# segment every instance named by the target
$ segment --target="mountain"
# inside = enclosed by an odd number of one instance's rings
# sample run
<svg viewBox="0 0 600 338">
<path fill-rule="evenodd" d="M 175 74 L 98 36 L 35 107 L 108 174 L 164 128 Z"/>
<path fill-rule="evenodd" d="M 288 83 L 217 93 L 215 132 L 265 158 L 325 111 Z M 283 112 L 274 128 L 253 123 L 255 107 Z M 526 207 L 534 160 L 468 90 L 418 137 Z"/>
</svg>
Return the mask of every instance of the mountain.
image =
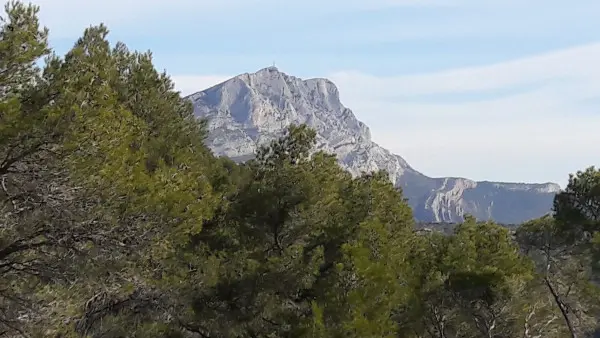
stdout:
<svg viewBox="0 0 600 338">
<path fill-rule="evenodd" d="M 514 224 L 546 214 L 550 211 L 554 195 L 560 190 L 559 186 L 551 183 L 541 184 L 478 182 L 463 178 L 431 178 L 412 168 L 402 157 L 392 153 L 372 141 L 369 128 L 355 117 L 352 111 L 341 104 L 337 87 L 329 80 L 320 78 L 303 80 L 286 74 L 271 66 L 251 74 L 242 74 L 210 88 L 186 97 L 193 102 L 195 116 L 208 119 L 209 136 L 206 142 L 215 154 L 242 161 L 252 158 L 257 146 L 281 135 L 288 125 L 305 123 L 317 131 L 317 144 L 318 148 L 337 155 L 340 164 L 355 176 L 364 171 L 386 170 L 395 186 L 400 187 L 412 207 L 416 218 L 425 222 L 460 222 L 466 213 L 483 220 L 491 219 L 504 224 Z"/>
</svg>

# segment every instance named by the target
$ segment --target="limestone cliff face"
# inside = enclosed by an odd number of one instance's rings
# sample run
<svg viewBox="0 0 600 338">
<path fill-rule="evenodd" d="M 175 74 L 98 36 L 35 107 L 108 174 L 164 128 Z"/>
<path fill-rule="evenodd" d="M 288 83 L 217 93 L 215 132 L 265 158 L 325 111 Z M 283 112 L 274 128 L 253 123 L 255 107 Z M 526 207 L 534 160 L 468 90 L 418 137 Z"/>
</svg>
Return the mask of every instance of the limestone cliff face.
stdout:
<svg viewBox="0 0 600 338">
<path fill-rule="evenodd" d="M 372 141 L 369 127 L 357 120 L 352 111 L 341 104 L 337 87 L 331 81 L 324 79 L 312 79 L 304 80 L 284 74 L 273 66 L 251 74 L 243 74 L 203 91 L 187 96 L 193 103 L 196 116 L 207 119 L 210 133 L 207 142 L 214 153 L 240 161 L 251 159 L 258 145 L 280 136 L 289 124 L 306 124 L 317 131 L 317 147 L 336 155 L 341 166 L 354 175 L 383 169 L 388 172 L 393 183 L 402 189 L 413 209 L 416 219 L 428 222 L 459 222 L 465 213 L 471 214 L 480 219 L 491 219 L 503 223 L 516 223 L 549 213 L 554 195 L 560 188 L 555 184 L 528 184 L 477 182 L 461 178 L 430 178 L 413 169 L 402 157 L 391 153 Z"/>
</svg>

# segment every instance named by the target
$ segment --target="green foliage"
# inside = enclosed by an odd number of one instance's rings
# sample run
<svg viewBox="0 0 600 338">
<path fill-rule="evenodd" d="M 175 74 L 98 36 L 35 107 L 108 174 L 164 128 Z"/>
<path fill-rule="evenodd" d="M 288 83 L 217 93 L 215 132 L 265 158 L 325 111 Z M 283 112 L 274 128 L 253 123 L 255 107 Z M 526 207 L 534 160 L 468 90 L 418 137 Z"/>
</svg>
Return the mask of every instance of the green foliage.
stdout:
<svg viewBox="0 0 600 338">
<path fill-rule="evenodd" d="M 335 157 L 315 150 L 316 132 L 303 125 L 289 127 L 283 136 L 259 148 L 255 159 L 241 165 L 212 155 L 205 145 L 205 122 L 195 119 L 190 103 L 178 94 L 167 74 L 156 72 L 150 52 L 132 52 L 121 42 L 111 47 L 105 25 L 88 28 L 64 57 L 53 55 L 47 44 L 48 30 L 38 24 L 37 7 L 10 2 L 0 28 L 0 336 L 59 337 L 432 337 L 574 337 L 591 332 L 600 312 L 594 268 L 599 256 L 598 209 L 600 177 L 594 167 L 572 176 L 567 189 L 555 198 L 555 215 L 525 223 L 514 233 L 492 222 L 478 222 L 468 215 L 451 235 L 416 233 L 410 208 L 384 171 L 353 177 L 338 166 Z"/>
<path fill-rule="evenodd" d="M 570 175 L 568 184 L 565 190 L 558 194 L 555 199 L 554 207 L 557 221 L 571 223 L 580 223 L 579 226 L 593 227 L 596 222 L 600 221 L 600 170 L 590 167 L 583 171 L 579 171 L 575 174 Z"/>
<path fill-rule="evenodd" d="M 600 290 L 594 280 L 593 268 L 595 264 L 594 247 L 585 236 L 581 236 L 583 230 L 579 225 L 592 223 L 585 221 L 581 223 L 581 214 L 577 212 L 572 219 L 565 215 L 575 209 L 574 205 L 562 204 L 568 201 L 563 192 L 556 197 L 556 205 L 560 205 L 555 218 L 549 216 L 527 222 L 517 230 L 516 237 L 524 252 L 535 261 L 537 269 L 537 289 L 545 290 L 541 294 L 551 298 L 551 302 L 542 301 L 543 306 L 538 306 L 537 316 L 542 311 L 547 314 L 539 320 L 549 323 L 544 330 L 551 330 L 554 336 L 575 336 L 589 334 L 593 330 L 598 313 L 598 304 L 597 300 L 600 295 Z M 568 193 L 581 196 L 583 193 L 576 191 L 578 184 L 569 184 Z"/>
<path fill-rule="evenodd" d="M 447 237 L 437 234 L 426 235 L 416 244 L 415 255 L 411 257 L 412 264 L 418 265 L 415 275 L 415 288 L 417 292 L 411 301 L 411 308 L 404 308 L 401 317 L 401 329 L 406 335 L 417 331 L 417 336 L 427 335 L 431 337 L 507 337 L 518 336 L 520 328 L 519 320 L 523 315 L 517 305 L 519 298 L 523 296 L 526 284 L 532 279 L 532 264 L 520 254 L 507 229 L 492 223 L 478 223 L 471 217 L 465 217 L 465 222 L 457 226 L 453 235 Z"/>
<path fill-rule="evenodd" d="M 332 156 L 312 151 L 315 133 L 304 126 L 291 126 L 285 136 L 259 149 L 256 159 L 247 164 L 248 173 L 234 195 L 230 196 L 225 210 L 206 225 L 195 241 L 198 248 L 218 253 L 221 260 L 226 262 L 216 285 L 199 293 L 194 302 L 193 326 L 200 327 L 216 336 L 277 336 L 346 335 L 361 336 L 370 330 L 386 330 L 392 335 L 394 324 L 389 317 L 399 297 L 394 295 L 399 287 L 397 265 L 384 264 L 374 269 L 368 267 L 390 254 L 401 255 L 403 250 L 401 241 L 409 238 L 412 223 L 410 209 L 383 175 L 365 176 L 354 180 L 338 166 Z M 373 293 L 379 292 L 386 283 L 392 297 L 365 298 L 366 287 L 374 286 Z M 351 312 L 339 310 L 348 307 L 364 310 Z M 394 198 L 390 201 L 384 200 L 390 196 Z"/>
<path fill-rule="evenodd" d="M 69 263 L 63 261 L 77 249 L 72 239 L 78 235 L 78 226 L 71 230 L 64 228 L 64 224 L 78 217 L 67 213 L 65 206 L 72 205 L 73 189 L 65 184 L 66 177 L 58 162 L 55 149 L 63 130 L 60 119 L 48 105 L 50 101 L 45 80 L 36 64 L 41 58 L 50 54 L 47 42 L 47 29 L 40 27 L 37 17 L 38 8 L 31 5 L 27 6 L 17 2 L 10 2 L 5 5 L 6 15 L 0 19 L 0 268 L 0 332 L 24 332 L 26 326 L 21 319 L 29 317 L 31 322 L 43 322 L 44 317 L 39 315 L 45 305 L 34 302 L 39 283 L 45 283 L 70 274 Z"/>
</svg>

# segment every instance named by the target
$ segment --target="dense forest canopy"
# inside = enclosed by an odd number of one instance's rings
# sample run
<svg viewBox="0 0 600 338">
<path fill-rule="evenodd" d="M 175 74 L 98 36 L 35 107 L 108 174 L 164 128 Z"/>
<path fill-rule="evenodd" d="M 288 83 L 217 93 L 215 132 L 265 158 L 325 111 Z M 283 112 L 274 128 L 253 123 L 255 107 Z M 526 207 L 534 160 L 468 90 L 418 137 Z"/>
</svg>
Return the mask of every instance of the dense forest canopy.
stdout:
<svg viewBox="0 0 600 338">
<path fill-rule="evenodd" d="M 58 56 L 48 47 L 48 30 L 38 22 L 38 7 L 13 1 L 7 5 L 0 25 L 0 337 L 405 337 L 422 338 L 497 337 L 592 337 L 600 317 L 600 291 L 597 284 L 600 241 L 600 171 L 592 168 L 571 175 L 567 188 L 556 196 L 553 215 L 521 224 L 516 231 L 468 217 L 449 234 L 416 231 L 409 206 L 383 173 L 370 173 L 354 178 L 337 165 L 334 156 L 314 151 L 315 133 L 305 126 L 291 126 L 284 136 L 260 148 L 255 159 L 239 165 L 227 159 L 214 157 L 204 145 L 205 125 L 193 117 L 191 104 L 182 98 L 167 75 L 154 69 L 151 52 L 130 51 L 123 42 L 112 46 L 107 39 L 108 29 L 102 25 L 87 28 L 66 55 Z"/>
</svg>

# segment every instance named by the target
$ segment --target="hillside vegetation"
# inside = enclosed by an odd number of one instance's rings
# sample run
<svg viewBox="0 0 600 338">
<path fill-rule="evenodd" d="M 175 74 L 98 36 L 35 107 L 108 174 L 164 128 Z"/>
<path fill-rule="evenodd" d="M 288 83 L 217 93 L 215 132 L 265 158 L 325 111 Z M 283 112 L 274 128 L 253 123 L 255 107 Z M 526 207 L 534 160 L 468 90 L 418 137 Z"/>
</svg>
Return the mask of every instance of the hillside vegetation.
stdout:
<svg viewBox="0 0 600 338">
<path fill-rule="evenodd" d="M 224 158 L 217 158 L 204 146 L 205 125 L 193 117 L 191 105 L 176 92 L 169 77 L 153 68 L 151 52 L 133 52 L 121 43 L 111 46 L 104 25 L 88 28 L 65 56 L 55 55 L 48 46 L 48 30 L 40 26 L 37 7 L 11 1 L 0 25 L 0 337 L 377 337 L 447 338 L 490 337 L 588 337 L 594 332 L 600 313 L 600 291 L 595 283 L 600 225 L 600 171 L 591 168 L 571 176 L 568 187 L 556 197 L 554 215 L 522 224 L 515 233 L 493 222 L 478 222 L 469 216 L 448 235 L 415 231 L 411 209 L 383 172 L 353 177 L 338 166 L 333 156 L 320 152 L 310 156 L 316 133 L 305 126 L 290 126 L 286 135 L 259 149 L 255 159 L 240 165 Z"/>
</svg>

